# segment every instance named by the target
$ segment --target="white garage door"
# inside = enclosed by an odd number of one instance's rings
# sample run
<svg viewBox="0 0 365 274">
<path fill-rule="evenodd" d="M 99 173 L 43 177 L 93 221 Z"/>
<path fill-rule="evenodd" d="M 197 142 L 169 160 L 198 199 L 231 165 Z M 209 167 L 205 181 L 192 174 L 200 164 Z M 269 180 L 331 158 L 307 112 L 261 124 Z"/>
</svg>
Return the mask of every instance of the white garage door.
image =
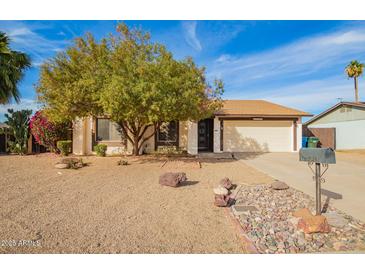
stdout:
<svg viewBox="0 0 365 274">
<path fill-rule="evenodd" d="M 223 133 L 223 150 L 233 152 L 285 152 L 292 151 L 292 121 L 256 121 L 234 120 L 226 120 L 222 123 L 224 124 Z"/>
</svg>

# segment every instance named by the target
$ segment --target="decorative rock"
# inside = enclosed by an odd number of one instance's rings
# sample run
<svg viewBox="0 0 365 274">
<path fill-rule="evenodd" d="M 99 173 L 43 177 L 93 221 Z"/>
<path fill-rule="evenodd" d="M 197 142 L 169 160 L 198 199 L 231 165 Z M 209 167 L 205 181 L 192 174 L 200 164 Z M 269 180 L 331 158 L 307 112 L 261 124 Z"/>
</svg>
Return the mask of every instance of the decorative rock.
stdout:
<svg viewBox="0 0 365 274">
<path fill-rule="evenodd" d="M 271 187 L 275 190 L 284 190 L 289 188 L 289 186 L 284 182 L 276 180 L 277 181 L 274 181 L 271 185 Z"/>
<path fill-rule="evenodd" d="M 291 217 L 291 219 L 290 217 L 288 221 L 292 224 L 292 225 L 296 227 L 300 219 L 296 217 Z"/>
<path fill-rule="evenodd" d="M 302 208 L 304 209 L 300 209 L 294 212 L 292 215 L 297 218 L 303 218 L 312 217 L 313 215 L 309 209 L 307 208 Z"/>
<path fill-rule="evenodd" d="M 229 191 L 225 188 L 221 186 L 219 186 L 215 188 L 214 187 L 213 192 L 217 195 L 228 195 Z"/>
<path fill-rule="evenodd" d="M 61 163 L 57 163 L 55 166 L 55 168 L 62 169 L 68 169 L 69 168 L 69 164 Z"/>
<path fill-rule="evenodd" d="M 228 177 L 223 178 L 220 182 L 220 186 L 221 186 L 228 190 L 232 188 L 233 184 L 232 183 Z"/>
<path fill-rule="evenodd" d="M 310 233 L 318 233 L 316 232 L 326 233 L 330 232 L 330 226 L 329 226 L 325 217 L 320 215 L 316 215 L 318 216 L 314 216 L 303 218 L 298 222 L 298 229 L 302 229 L 305 233 L 309 234 Z"/>
<path fill-rule="evenodd" d="M 227 207 L 229 203 L 230 197 L 227 195 L 215 195 L 215 198 L 214 205 L 220 207 Z"/>
<path fill-rule="evenodd" d="M 186 174 L 181 172 L 177 173 L 168 172 L 160 176 L 159 181 L 160 184 L 166 186 L 176 187 L 181 183 L 186 181 L 187 179 Z"/>
<path fill-rule="evenodd" d="M 65 158 L 61 159 L 61 161 L 56 165 L 62 166 L 60 165 L 68 166 L 63 168 L 78 169 L 84 167 L 85 165 L 82 160 L 83 159 L 79 158 L 69 157 L 70 158 Z"/>
<path fill-rule="evenodd" d="M 346 246 L 341 242 L 336 242 L 333 244 L 333 248 L 337 251 L 341 251 L 346 249 Z"/>
<path fill-rule="evenodd" d="M 80 159 L 73 157 L 68 157 L 70 158 L 65 158 L 61 159 L 61 162 L 59 163 L 65 164 L 76 163 L 81 161 Z"/>
<path fill-rule="evenodd" d="M 348 225 L 348 221 L 343 217 L 339 214 L 335 212 L 327 212 L 329 213 L 325 213 L 322 215 L 326 217 L 328 222 L 330 226 L 339 227 L 337 228 L 342 228 Z"/>
<path fill-rule="evenodd" d="M 246 212 L 250 214 L 241 214 L 236 216 L 248 238 L 252 241 L 259 253 L 296 253 L 333 252 L 337 250 L 341 252 L 365 250 L 365 223 L 355 219 L 334 208 L 330 204 L 327 210 L 331 213 L 334 212 L 347 221 L 347 225 L 343 227 L 331 227 L 330 233 L 317 233 L 305 234 L 302 230 L 298 230 L 298 224 L 299 220 L 305 218 L 313 219 L 323 218 L 323 216 L 313 216 L 312 212 L 315 212 L 315 200 L 308 195 L 291 187 L 284 191 L 274 191 L 270 185 L 264 185 L 248 186 L 242 185 L 237 188 L 236 202 L 232 209 L 233 213 L 238 214 L 237 206 L 245 207 L 251 206 L 258 209 Z M 329 228 L 329 220 L 327 220 L 325 226 Z M 303 208 L 293 213 L 293 209 L 299 209 Z M 274 230 L 274 234 L 270 233 Z"/>
<path fill-rule="evenodd" d="M 253 211 L 257 211 L 257 208 L 253 206 L 249 206 L 239 205 L 235 204 L 232 208 L 233 213 L 237 216 L 245 214 L 246 215 L 250 215 L 251 213 L 249 212 Z"/>
</svg>

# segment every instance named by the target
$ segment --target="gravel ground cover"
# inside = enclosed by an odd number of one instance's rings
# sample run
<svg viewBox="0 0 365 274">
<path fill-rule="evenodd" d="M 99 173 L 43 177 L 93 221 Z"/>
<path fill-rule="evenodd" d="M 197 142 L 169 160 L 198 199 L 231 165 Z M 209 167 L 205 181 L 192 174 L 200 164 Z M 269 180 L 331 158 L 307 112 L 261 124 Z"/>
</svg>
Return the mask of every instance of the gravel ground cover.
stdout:
<svg viewBox="0 0 365 274">
<path fill-rule="evenodd" d="M 166 159 L 146 156 L 135 158 L 127 157 L 129 165 L 123 166 L 117 164 L 119 157 L 81 157 L 88 166 L 75 170 L 56 169 L 54 166 L 61 158 L 48 153 L 35 156 L 0 156 L 0 253 L 245 253 L 234 229 L 221 208 L 214 207 L 212 190 L 223 177 L 230 177 L 234 182 L 247 183 L 253 182 L 262 183 L 271 183 L 272 178 L 256 170 L 237 161 L 200 160 L 201 168 L 190 159 L 168 162 L 165 166 L 161 167 Z M 159 186 L 158 179 L 162 173 L 173 171 L 185 172 L 189 182 L 178 188 Z"/>
<path fill-rule="evenodd" d="M 243 185 L 236 191 L 236 202 L 232 209 L 233 213 L 239 221 L 246 236 L 254 245 L 259 253 L 313 253 L 322 252 L 326 253 L 339 252 L 359 252 L 363 253 L 365 250 L 365 224 L 328 205 L 325 215 L 331 227 L 331 233 L 319 233 L 307 234 L 297 229 L 297 223 L 299 219 L 292 216 L 293 211 L 303 208 L 309 208 L 313 214 L 315 211 L 315 200 L 302 192 L 292 188 L 284 190 L 274 190 L 268 185 L 249 186 Z"/>
</svg>

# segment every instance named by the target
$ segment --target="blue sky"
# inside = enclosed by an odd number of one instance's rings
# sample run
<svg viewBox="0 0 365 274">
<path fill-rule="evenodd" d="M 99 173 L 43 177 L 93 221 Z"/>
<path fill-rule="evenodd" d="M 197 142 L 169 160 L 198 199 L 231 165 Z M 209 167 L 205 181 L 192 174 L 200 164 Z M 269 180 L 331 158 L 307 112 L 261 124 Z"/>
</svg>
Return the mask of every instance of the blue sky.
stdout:
<svg viewBox="0 0 365 274">
<path fill-rule="evenodd" d="M 152 39 L 165 44 L 178 60 L 191 55 L 200 66 L 206 66 L 208 79 L 221 78 L 225 84 L 225 99 L 264 99 L 317 114 L 337 102 L 339 97 L 345 100 L 354 100 L 353 81 L 348 79 L 344 73 L 345 67 L 353 58 L 365 63 L 365 21 L 360 21 L 125 21 L 129 26 L 139 26 L 152 33 Z M 0 106 L 0 121 L 3 120 L 3 115 L 9 107 L 17 109 L 28 108 L 37 109 L 36 96 L 34 86 L 38 79 L 40 65 L 45 61 L 72 44 L 73 38 L 83 35 L 87 32 L 92 32 L 98 39 L 114 32 L 117 21 L 0 21 L 0 30 L 5 32 L 10 36 L 13 48 L 27 53 L 31 56 L 33 67 L 26 72 L 26 76 L 19 86 L 22 97 L 22 103 Z M 360 98 L 365 99 L 365 82 L 360 78 Z"/>
</svg>

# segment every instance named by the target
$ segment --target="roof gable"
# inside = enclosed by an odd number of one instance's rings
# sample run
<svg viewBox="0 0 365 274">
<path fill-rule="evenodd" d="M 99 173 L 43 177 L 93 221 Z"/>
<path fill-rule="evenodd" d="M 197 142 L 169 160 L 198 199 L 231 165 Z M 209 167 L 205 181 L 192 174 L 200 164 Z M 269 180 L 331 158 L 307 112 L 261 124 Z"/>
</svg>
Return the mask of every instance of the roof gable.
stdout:
<svg viewBox="0 0 365 274">
<path fill-rule="evenodd" d="M 352 107 L 352 108 L 361 110 L 365 111 L 365 103 L 345 102 L 341 102 L 337 104 L 326 110 L 304 123 L 305 125 L 309 125 L 317 121 L 326 117 L 340 109 L 346 107 Z M 347 120 L 352 120 L 350 116 Z M 343 120 L 344 121 L 347 119 Z"/>
</svg>

